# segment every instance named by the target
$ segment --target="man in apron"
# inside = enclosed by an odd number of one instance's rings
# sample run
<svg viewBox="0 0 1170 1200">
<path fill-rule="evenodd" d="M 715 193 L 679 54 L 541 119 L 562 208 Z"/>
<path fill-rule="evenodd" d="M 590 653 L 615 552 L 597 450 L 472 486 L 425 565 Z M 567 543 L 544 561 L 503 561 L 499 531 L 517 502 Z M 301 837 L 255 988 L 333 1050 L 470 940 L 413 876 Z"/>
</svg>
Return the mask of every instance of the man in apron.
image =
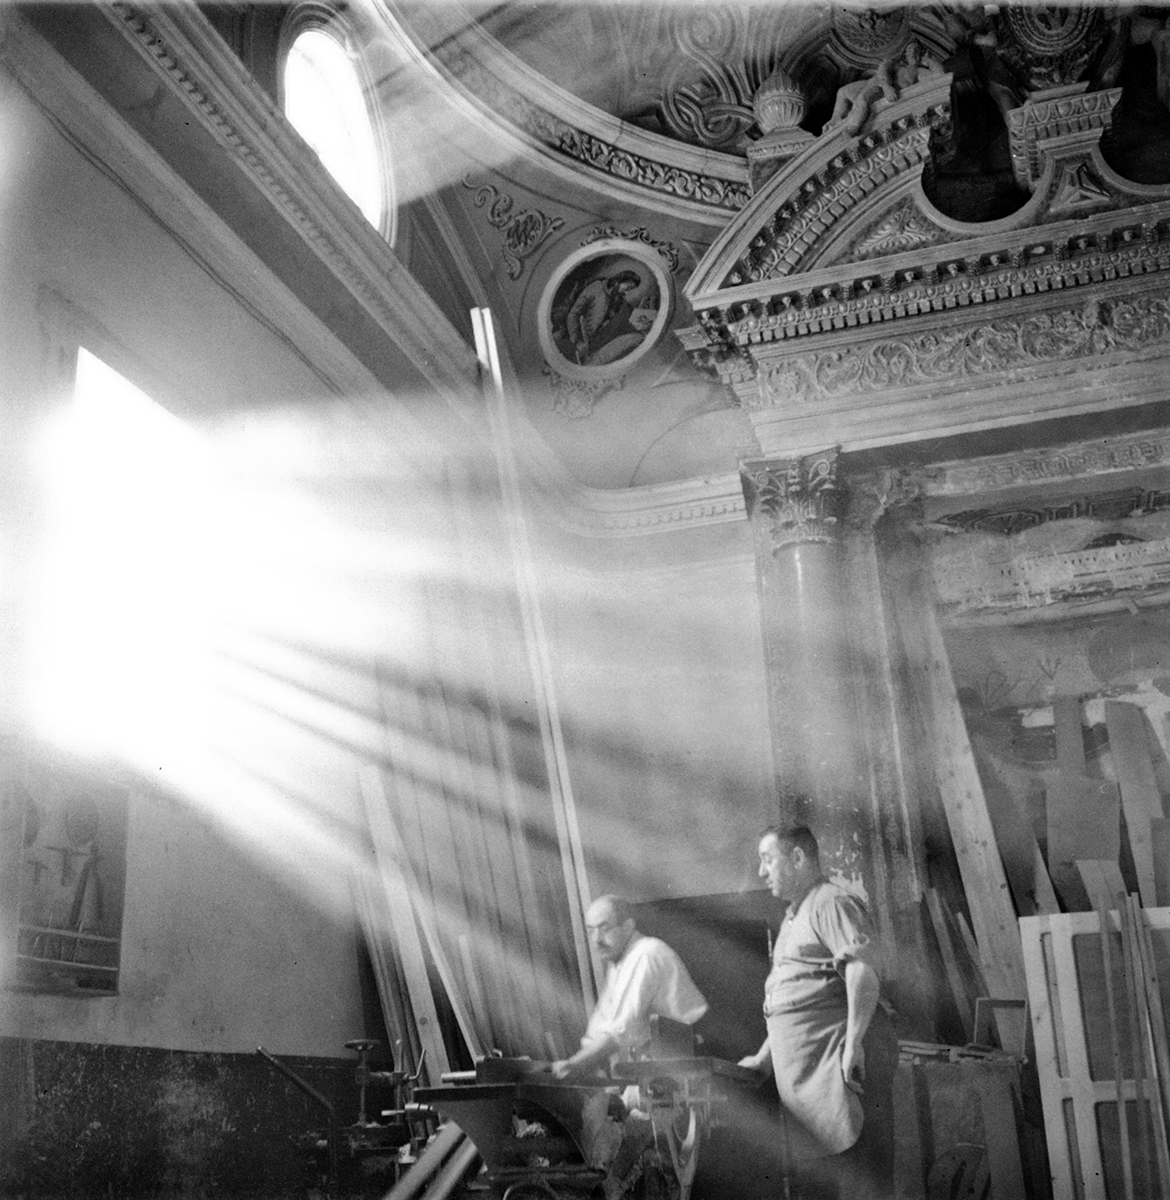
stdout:
<svg viewBox="0 0 1170 1200">
<path fill-rule="evenodd" d="M 898 1057 L 897 1041 L 880 1001 L 880 980 L 875 965 L 879 955 L 865 907 L 857 896 L 822 876 L 816 839 L 806 825 L 766 829 L 759 842 L 760 873 L 775 896 L 789 903 L 775 941 L 764 1006 L 768 1034 L 759 1051 L 739 1064 L 773 1075 L 785 1115 L 793 1179 L 800 1197 L 838 1197 L 844 1200 L 885 1200 L 892 1195 L 892 1083 Z"/>
</svg>

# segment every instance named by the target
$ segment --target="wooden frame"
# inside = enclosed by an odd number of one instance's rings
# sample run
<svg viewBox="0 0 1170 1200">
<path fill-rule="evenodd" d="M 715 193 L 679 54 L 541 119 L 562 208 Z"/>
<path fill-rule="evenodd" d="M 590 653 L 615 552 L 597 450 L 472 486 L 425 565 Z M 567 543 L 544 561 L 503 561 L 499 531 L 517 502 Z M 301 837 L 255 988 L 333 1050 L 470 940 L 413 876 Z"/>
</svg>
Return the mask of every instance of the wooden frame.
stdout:
<svg viewBox="0 0 1170 1200">
<path fill-rule="evenodd" d="M 1127 1193 L 1131 1172 L 1140 1170 L 1148 1181 L 1164 1167 L 1153 1159 L 1157 1146 L 1145 1150 L 1142 1104 L 1147 1104 L 1154 1131 L 1164 1119 L 1157 1090 L 1143 1086 L 1143 1071 L 1151 1071 L 1147 1027 L 1139 1019 L 1137 1039 L 1128 1034 L 1134 1027 L 1131 1017 L 1120 1023 L 1121 992 L 1110 1005 L 1106 986 L 1098 992 L 1085 986 L 1093 969 L 1112 958 L 1111 980 L 1123 976 L 1124 996 L 1133 1012 L 1147 1003 L 1142 981 L 1131 972 L 1123 916 L 1115 909 L 1106 913 L 1109 933 L 1116 936 L 1116 953 L 1105 955 L 1098 912 L 1085 912 L 1020 918 L 1020 926 L 1054 1196 L 1076 1200 L 1118 1200 Z M 1145 935 L 1170 936 L 1170 908 L 1147 908 L 1138 912 Z M 1126 1132 L 1118 1155 L 1102 1148 L 1102 1132 L 1111 1107 L 1120 1134 Z M 1087 1025 L 1103 1011 L 1112 1031 L 1107 1039 L 1094 1039 Z M 1128 1062 L 1130 1069 L 1119 1079 L 1113 1061 Z M 1130 1114 L 1127 1122 L 1121 1116 L 1120 1098 Z"/>
</svg>

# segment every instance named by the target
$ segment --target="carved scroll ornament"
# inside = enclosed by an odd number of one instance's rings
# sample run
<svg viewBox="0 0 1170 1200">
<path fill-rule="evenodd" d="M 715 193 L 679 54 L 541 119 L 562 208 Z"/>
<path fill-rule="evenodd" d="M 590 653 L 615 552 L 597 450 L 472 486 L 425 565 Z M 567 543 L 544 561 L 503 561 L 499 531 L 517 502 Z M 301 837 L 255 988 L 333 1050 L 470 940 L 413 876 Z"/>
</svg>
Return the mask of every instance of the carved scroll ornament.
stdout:
<svg viewBox="0 0 1170 1200">
<path fill-rule="evenodd" d="M 1116 351 L 1137 350 L 1170 337 L 1170 295 L 1164 292 L 1128 300 L 1094 300 L 1074 308 L 996 321 L 976 328 L 924 333 L 822 352 L 794 355 L 768 367 L 762 375 L 760 395 L 753 407 L 768 408 L 790 402 L 793 394 L 805 400 L 832 398 L 883 389 L 913 387 L 976 377 L 1010 368 L 1093 357 Z"/>
</svg>

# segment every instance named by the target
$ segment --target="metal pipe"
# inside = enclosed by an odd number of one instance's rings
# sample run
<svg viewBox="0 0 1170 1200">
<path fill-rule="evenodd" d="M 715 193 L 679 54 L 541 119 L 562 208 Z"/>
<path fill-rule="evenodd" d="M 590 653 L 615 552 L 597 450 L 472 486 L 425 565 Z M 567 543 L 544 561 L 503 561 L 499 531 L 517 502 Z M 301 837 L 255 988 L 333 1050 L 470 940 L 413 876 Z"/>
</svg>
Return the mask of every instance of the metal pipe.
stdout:
<svg viewBox="0 0 1170 1200">
<path fill-rule="evenodd" d="M 478 1152 L 474 1144 L 466 1139 L 455 1152 L 425 1191 L 419 1196 L 419 1200 L 445 1200 L 454 1193 L 478 1157 Z"/>
<path fill-rule="evenodd" d="M 416 1200 L 428 1182 L 441 1170 L 446 1159 L 466 1139 L 463 1131 L 454 1123 L 447 1123 L 441 1127 L 416 1162 L 382 1199 L 385 1200 Z"/>
</svg>

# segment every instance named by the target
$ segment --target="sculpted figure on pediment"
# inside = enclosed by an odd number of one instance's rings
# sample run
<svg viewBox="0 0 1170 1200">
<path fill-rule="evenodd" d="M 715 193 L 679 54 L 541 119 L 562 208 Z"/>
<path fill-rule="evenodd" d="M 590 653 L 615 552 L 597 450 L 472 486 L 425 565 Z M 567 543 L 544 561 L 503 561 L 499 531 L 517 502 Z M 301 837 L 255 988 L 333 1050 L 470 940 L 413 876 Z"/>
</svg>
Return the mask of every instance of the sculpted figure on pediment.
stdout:
<svg viewBox="0 0 1170 1200">
<path fill-rule="evenodd" d="M 856 136 L 864 126 L 874 108 L 882 102 L 896 102 L 904 89 L 928 77 L 944 74 L 943 64 L 916 39 L 911 39 L 899 53 L 882 61 L 872 76 L 848 83 L 838 89 L 833 112 L 822 132 L 830 132 L 843 124 L 849 136 Z"/>
</svg>

